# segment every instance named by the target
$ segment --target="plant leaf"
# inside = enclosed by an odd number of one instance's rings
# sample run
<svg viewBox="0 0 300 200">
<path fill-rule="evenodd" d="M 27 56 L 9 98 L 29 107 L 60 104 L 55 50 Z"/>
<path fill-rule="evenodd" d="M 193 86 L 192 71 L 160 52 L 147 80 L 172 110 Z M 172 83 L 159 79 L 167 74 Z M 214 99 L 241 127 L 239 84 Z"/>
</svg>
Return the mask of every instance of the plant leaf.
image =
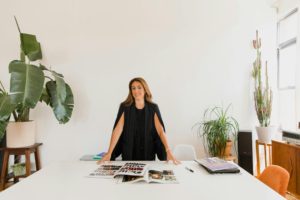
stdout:
<svg viewBox="0 0 300 200">
<path fill-rule="evenodd" d="M 40 102 L 45 102 L 47 106 L 48 104 L 49 106 L 50 100 L 50 96 L 48 94 L 46 89 L 44 87 L 42 93 L 42 94 L 40 98 Z"/>
<path fill-rule="evenodd" d="M 60 98 L 61 102 L 64 102 L 66 98 L 66 85 L 62 75 L 57 73 L 54 71 L 52 71 L 52 75 L 55 77 L 57 90 L 58 98 Z"/>
<path fill-rule="evenodd" d="M 21 48 L 20 56 L 20 60 L 24 62 L 26 61 L 25 56 L 25 55 L 22 49 Z"/>
<path fill-rule="evenodd" d="M 21 61 L 12 61 L 9 65 L 9 71 L 11 74 L 11 78 L 10 83 L 11 87 L 10 90 L 12 97 L 13 102 L 16 104 L 22 103 L 24 108 L 25 107 L 34 108 L 39 100 L 41 96 L 43 88 L 44 80 L 44 74 L 42 70 L 36 66 L 27 64 Z"/>
<path fill-rule="evenodd" d="M 21 47 L 25 55 L 27 55 L 30 61 L 35 61 L 39 59 L 42 59 L 42 53 L 41 49 L 40 44 L 36 39 L 36 36 L 34 35 L 29 34 L 25 33 L 20 33 L 21 45 Z"/>
<path fill-rule="evenodd" d="M 14 110 L 16 107 L 16 105 L 12 103 L 12 100 L 10 95 L 5 94 L 1 94 L 0 97 L 0 121 L 5 121 L 9 118 L 11 114 Z"/>
<path fill-rule="evenodd" d="M 50 97 L 50 105 L 52 108 L 55 115 L 55 116 L 59 122 L 64 124 L 64 123 L 68 122 L 71 117 L 74 105 L 74 100 L 72 91 L 69 85 L 65 83 L 65 87 L 66 97 L 64 101 L 62 101 L 61 96 L 62 96 L 61 92 L 62 92 L 58 86 L 57 82 L 53 81 L 50 81 L 46 83 L 46 88 L 48 93 Z"/>
<path fill-rule="evenodd" d="M 11 96 L 5 93 L 2 93 L 1 91 L 0 96 L 0 141 L 1 141 L 5 133 L 9 118 L 10 118 L 11 114 L 14 110 L 16 105 L 12 104 Z"/>
<path fill-rule="evenodd" d="M 8 121 L 0 121 L 0 141 L 1 141 L 5 133 L 7 125 L 8 125 Z"/>
</svg>

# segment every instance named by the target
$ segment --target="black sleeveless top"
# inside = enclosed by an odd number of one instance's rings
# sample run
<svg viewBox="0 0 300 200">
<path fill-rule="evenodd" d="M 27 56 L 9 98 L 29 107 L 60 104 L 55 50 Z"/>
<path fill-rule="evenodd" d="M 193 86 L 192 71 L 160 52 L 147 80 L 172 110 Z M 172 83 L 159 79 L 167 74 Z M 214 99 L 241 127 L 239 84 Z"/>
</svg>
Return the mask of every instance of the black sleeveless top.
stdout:
<svg viewBox="0 0 300 200">
<path fill-rule="evenodd" d="M 133 146 L 133 155 L 132 160 L 145 160 L 145 108 L 141 109 L 139 109 L 135 107 L 136 116 L 135 114 L 136 122 L 136 124 L 134 136 L 133 141 L 134 139 Z"/>
</svg>

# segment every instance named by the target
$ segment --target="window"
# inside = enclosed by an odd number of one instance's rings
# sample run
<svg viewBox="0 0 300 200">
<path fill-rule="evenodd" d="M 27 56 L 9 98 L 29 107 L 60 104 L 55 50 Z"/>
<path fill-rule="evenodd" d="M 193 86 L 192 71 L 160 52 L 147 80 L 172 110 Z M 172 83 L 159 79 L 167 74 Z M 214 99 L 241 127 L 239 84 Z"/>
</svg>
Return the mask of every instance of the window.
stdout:
<svg viewBox="0 0 300 200">
<path fill-rule="evenodd" d="M 298 17 L 298 9 L 294 9 L 284 16 L 278 20 L 277 27 L 277 55 L 278 63 L 277 61 L 278 69 L 278 80 L 279 102 L 279 118 L 281 125 L 284 130 L 294 130 L 297 128 L 296 115 L 296 75 L 297 51 Z"/>
</svg>

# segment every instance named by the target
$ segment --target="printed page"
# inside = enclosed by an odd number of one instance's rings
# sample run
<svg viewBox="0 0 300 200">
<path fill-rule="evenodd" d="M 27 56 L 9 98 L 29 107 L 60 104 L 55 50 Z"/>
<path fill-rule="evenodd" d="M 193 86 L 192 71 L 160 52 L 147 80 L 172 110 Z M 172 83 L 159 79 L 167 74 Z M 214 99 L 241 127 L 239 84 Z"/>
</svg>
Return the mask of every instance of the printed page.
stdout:
<svg viewBox="0 0 300 200">
<path fill-rule="evenodd" d="M 147 183 L 147 181 L 146 174 L 148 173 L 145 173 L 145 176 L 136 176 L 126 175 L 118 176 L 117 184 L 118 183 L 131 183 L 142 182 Z"/>
<path fill-rule="evenodd" d="M 178 183 L 178 180 L 177 180 L 175 175 L 173 171 L 174 170 L 156 170 L 152 169 L 148 171 L 148 182 L 153 183 L 162 183 L 167 184 Z"/>
<path fill-rule="evenodd" d="M 97 178 L 113 178 L 113 177 L 115 174 L 123 165 L 117 165 L 107 164 L 103 164 L 98 167 L 98 168 L 88 175 L 88 177 Z"/>
<path fill-rule="evenodd" d="M 116 172 L 114 177 L 122 175 L 137 176 L 141 177 L 142 175 L 143 177 L 147 169 L 147 165 L 143 163 L 139 163 L 131 162 L 130 163 L 126 163 Z"/>
</svg>

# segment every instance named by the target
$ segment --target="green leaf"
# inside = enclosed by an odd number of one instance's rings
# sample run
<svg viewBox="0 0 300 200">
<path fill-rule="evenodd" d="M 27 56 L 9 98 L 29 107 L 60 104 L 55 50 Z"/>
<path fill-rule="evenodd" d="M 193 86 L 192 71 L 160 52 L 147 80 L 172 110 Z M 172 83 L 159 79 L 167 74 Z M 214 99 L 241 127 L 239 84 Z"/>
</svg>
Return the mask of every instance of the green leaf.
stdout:
<svg viewBox="0 0 300 200">
<path fill-rule="evenodd" d="M 10 95 L 4 94 L 0 94 L 0 121 L 5 121 L 9 118 L 11 114 L 14 110 L 16 106 L 16 105 L 12 103 L 12 100 Z"/>
<path fill-rule="evenodd" d="M 64 102 L 66 98 L 66 86 L 65 81 L 64 81 L 62 76 L 54 71 L 52 71 L 52 75 L 55 77 L 57 90 L 58 98 L 62 101 L 60 102 Z"/>
<path fill-rule="evenodd" d="M 12 61 L 9 65 L 9 71 L 11 74 L 10 86 L 11 85 L 10 91 L 12 95 L 13 101 L 15 104 L 19 104 L 19 103 L 23 104 L 23 108 L 24 107 L 34 108 L 39 100 L 41 96 L 43 88 L 44 80 L 44 74 L 42 70 L 36 66 L 27 64 L 21 61 Z"/>
<path fill-rule="evenodd" d="M 42 93 L 42 94 L 40 98 L 40 102 L 45 102 L 48 106 L 50 102 L 50 96 L 48 94 L 46 89 L 44 87 Z"/>
<path fill-rule="evenodd" d="M 46 86 L 48 93 L 50 97 L 50 105 L 52 108 L 56 117 L 59 122 L 64 124 L 64 123 L 68 122 L 71 117 L 74 105 L 74 100 L 72 91 L 69 85 L 65 83 L 65 91 L 62 91 L 62 87 L 61 86 L 60 88 L 58 83 L 54 81 L 50 81 L 46 83 Z M 66 96 L 64 102 L 61 97 L 64 95 L 60 94 L 65 92 Z"/>
<path fill-rule="evenodd" d="M 0 141 L 1 141 L 5 133 L 7 125 L 8 125 L 8 121 L 0 121 Z"/>
<path fill-rule="evenodd" d="M 20 56 L 20 60 L 24 62 L 26 61 L 24 52 L 23 52 L 21 48 Z"/>
<path fill-rule="evenodd" d="M 20 33 L 21 45 L 21 47 L 25 55 L 27 55 L 30 61 L 35 61 L 39 59 L 42 59 L 42 53 L 41 49 L 40 44 L 36 39 L 36 36 L 34 35 L 29 34 L 25 33 Z"/>
<path fill-rule="evenodd" d="M 14 110 L 16 105 L 12 104 L 11 96 L 6 93 L 1 92 L 0 95 L 0 141 L 1 141 L 5 133 L 9 118 L 10 118 L 11 114 Z"/>
</svg>

